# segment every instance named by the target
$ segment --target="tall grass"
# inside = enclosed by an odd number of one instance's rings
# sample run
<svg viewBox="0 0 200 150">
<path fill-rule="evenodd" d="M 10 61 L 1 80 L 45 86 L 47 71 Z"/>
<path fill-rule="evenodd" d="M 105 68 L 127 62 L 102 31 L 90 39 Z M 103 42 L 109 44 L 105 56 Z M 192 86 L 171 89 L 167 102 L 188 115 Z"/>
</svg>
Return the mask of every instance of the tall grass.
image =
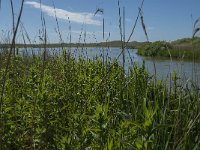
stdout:
<svg viewBox="0 0 200 150">
<path fill-rule="evenodd" d="M 67 53 L 67 49 L 63 47 L 59 50 L 63 52 L 59 55 L 48 55 L 48 48 L 45 46 L 43 54 L 39 55 L 26 56 L 20 55 L 18 47 L 14 55 L 11 54 L 13 47 L 7 50 L 0 49 L 0 76 L 3 77 L 0 84 L 1 95 L 0 128 L 0 148 L 4 150 L 17 149 L 15 150 L 28 149 L 40 150 L 51 149 L 59 150 L 68 149 L 106 149 L 110 150 L 115 149 L 148 149 L 157 150 L 163 149 L 167 150 L 176 149 L 198 150 L 200 146 L 200 94 L 198 88 L 189 87 L 187 83 L 183 86 L 179 84 L 179 79 L 175 72 L 172 77 L 173 81 L 169 91 L 169 87 L 161 81 L 153 80 L 146 70 L 144 66 L 140 67 L 134 65 L 128 69 L 129 74 L 125 74 L 124 67 L 119 65 L 117 60 L 111 61 L 106 57 L 106 63 L 99 58 L 92 60 L 81 57 L 77 59 Z M 127 42 L 122 37 L 122 53 L 124 52 L 125 46 L 129 41 L 134 31 L 139 16 L 146 32 L 141 11 L 143 0 L 135 24 Z M 44 16 L 41 13 L 42 31 L 42 41 L 46 46 L 47 42 L 47 36 Z M 21 14 L 18 19 L 13 38 L 14 40 L 17 33 L 17 29 L 20 23 Z M 56 18 L 57 29 L 60 33 L 58 20 Z M 59 33 L 60 41 L 62 41 L 62 37 Z M 125 34 L 125 23 L 123 30 Z M 122 24 L 120 26 L 122 34 Z M 83 37 L 81 33 L 80 40 Z M 144 34 L 148 37 L 147 33 Z"/>
<path fill-rule="evenodd" d="M 200 105 L 199 92 L 188 88 L 184 88 L 178 85 L 178 79 L 175 73 L 173 79 L 173 88 L 171 94 L 168 96 L 167 86 L 161 82 L 154 83 L 149 76 L 144 67 L 141 68 L 137 67 L 129 68 L 130 75 L 123 78 L 121 78 L 124 73 L 122 68 L 116 61 L 110 62 L 102 69 L 102 61 L 98 60 L 93 61 L 89 60 L 71 58 L 66 62 L 63 55 L 58 57 L 51 56 L 47 58 L 45 70 L 43 67 L 43 61 L 42 57 L 36 57 L 27 59 L 22 57 L 12 57 L 12 63 L 7 75 L 7 79 L 5 85 L 1 118 L 4 126 L 1 125 L 2 149 L 59 149 L 160 149 L 198 149 L 200 145 L 199 139 L 200 121 Z M 107 71 L 106 67 L 111 68 L 105 77 L 102 73 Z M 1 59 L 1 64 L 6 64 L 5 60 Z M 3 67 L 1 67 L 0 74 L 3 74 Z M 1 58 L 6 57 L 1 53 Z"/>
</svg>

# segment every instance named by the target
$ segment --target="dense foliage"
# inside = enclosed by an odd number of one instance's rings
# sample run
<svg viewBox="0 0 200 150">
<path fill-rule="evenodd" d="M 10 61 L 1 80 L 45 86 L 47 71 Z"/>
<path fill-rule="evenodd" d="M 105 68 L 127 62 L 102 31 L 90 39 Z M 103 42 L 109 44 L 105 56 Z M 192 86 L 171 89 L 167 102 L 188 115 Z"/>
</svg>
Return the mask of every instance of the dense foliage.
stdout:
<svg viewBox="0 0 200 150">
<path fill-rule="evenodd" d="M 199 42 L 198 40 L 200 39 L 196 38 L 195 37 L 194 42 L 193 46 L 191 43 L 188 43 L 189 41 L 191 42 L 191 39 L 185 39 L 177 40 L 176 42 L 172 42 L 172 43 L 162 41 L 158 41 L 151 43 L 145 45 L 138 48 L 138 54 L 143 56 L 154 57 L 167 57 L 173 59 L 186 59 L 195 60 L 195 61 L 200 59 L 200 47 L 195 44 Z M 188 42 L 186 42 L 187 40 Z"/>
<path fill-rule="evenodd" d="M 168 43 L 163 41 L 155 41 L 157 42 L 150 43 L 141 47 L 140 49 L 139 47 L 138 54 L 140 54 L 141 55 L 154 57 L 157 56 L 164 55 L 168 56 L 170 54 L 166 52 L 169 50 L 167 49 L 171 49 L 172 46 Z"/>
<path fill-rule="evenodd" d="M 69 149 L 139 149 L 157 150 L 166 149 L 173 149 L 198 150 L 200 146 L 200 100 L 199 91 L 191 88 L 180 86 L 176 74 L 172 77 L 173 83 L 171 88 L 160 81 L 155 81 L 149 76 L 144 67 L 141 68 L 134 66 L 129 70 L 129 74 L 125 75 L 122 67 L 118 65 L 117 61 L 104 63 L 100 60 L 93 60 L 75 59 L 67 56 L 64 51 L 63 56 L 54 56 L 46 58 L 41 56 L 25 57 L 18 56 L 12 57 L 8 72 L 5 75 L 5 70 L 8 56 L 5 54 L 0 54 L 0 77 L 6 75 L 5 86 L 5 90 L 2 92 L 3 84 L 3 80 L 1 80 L 1 91 L 2 99 L 0 107 L 0 149 L 5 150 L 15 149 L 16 150 L 28 149 L 45 150 L 54 149 L 58 150 Z"/>
</svg>

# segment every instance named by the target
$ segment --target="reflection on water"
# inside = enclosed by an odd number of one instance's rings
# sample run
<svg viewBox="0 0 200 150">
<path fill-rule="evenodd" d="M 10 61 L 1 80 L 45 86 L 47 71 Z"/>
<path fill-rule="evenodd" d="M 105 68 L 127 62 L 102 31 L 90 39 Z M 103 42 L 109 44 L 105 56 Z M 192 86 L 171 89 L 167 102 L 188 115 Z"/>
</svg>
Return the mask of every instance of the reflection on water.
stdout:
<svg viewBox="0 0 200 150">
<path fill-rule="evenodd" d="M 170 78 L 171 73 L 176 72 L 179 77 L 181 78 L 180 80 L 185 82 L 188 81 L 192 80 L 199 84 L 200 85 L 199 77 L 200 75 L 200 63 L 195 63 L 195 65 L 192 61 L 188 61 L 174 60 L 170 61 L 169 59 L 155 59 L 142 57 L 138 55 L 137 54 L 137 50 L 133 49 L 130 49 L 125 51 L 125 56 L 126 60 L 125 65 L 127 71 L 129 69 L 128 68 L 132 66 L 132 62 L 133 62 L 140 66 L 144 63 L 142 62 L 145 61 L 145 65 L 149 73 L 153 75 L 156 73 L 156 78 L 164 81 L 168 81 Z M 103 59 L 103 55 L 104 56 L 104 60 L 113 60 L 117 58 L 119 63 L 122 64 L 122 59 L 121 50 L 118 48 L 70 48 L 72 49 L 67 49 L 68 53 L 69 53 L 76 58 L 81 57 L 85 58 L 86 59 L 94 59 L 97 57 L 101 59 Z M 62 50 L 59 48 L 51 48 L 53 49 L 49 49 L 48 53 L 51 55 L 58 55 L 62 54 Z M 43 49 L 37 49 L 29 49 L 29 54 L 42 54 Z"/>
</svg>

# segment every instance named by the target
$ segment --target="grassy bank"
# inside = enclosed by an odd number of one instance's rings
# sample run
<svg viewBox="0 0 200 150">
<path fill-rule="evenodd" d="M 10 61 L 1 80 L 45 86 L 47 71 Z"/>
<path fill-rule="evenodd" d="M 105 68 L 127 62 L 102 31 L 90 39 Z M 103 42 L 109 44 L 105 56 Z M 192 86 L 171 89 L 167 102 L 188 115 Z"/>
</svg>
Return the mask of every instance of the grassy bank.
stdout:
<svg viewBox="0 0 200 150">
<path fill-rule="evenodd" d="M 95 61 L 80 59 L 76 60 L 68 56 L 64 50 L 62 57 L 54 56 L 50 57 L 36 56 L 28 58 L 17 56 L 11 58 L 8 72 L 5 73 L 8 57 L 6 53 L 0 55 L 1 96 L 0 115 L 0 149 L 8 150 L 13 149 L 61 149 L 142 149 L 140 150 L 148 149 L 157 150 L 164 149 L 178 149 L 197 150 L 200 146 L 200 138 L 199 134 L 200 128 L 200 97 L 199 92 L 193 88 L 189 89 L 178 84 L 178 79 L 175 74 L 172 79 L 174 81 L 171 90 L 163 83 L 159 81 L 155 81 L 150 78 L 144 67 L 140 68 L 135 66 L 129 69 L 129 75 L 124 75 L 122 67 L 118 65 L 117 61 L 104 63 L 100 60 L 93 60 Z"/>
<path fill-rule="evenodd" d="M 183 40 L 177 40 L 177 42 L 168 43 L 168 42 L 159 41 L 147 44 L 138 48 L 138 54 L 143 56 L 154 57 L 162 57 L 171 58 L 169 57 L 176 59 L 189 59 L 191 60 L 196 59 L 200 59 L 200 49 L 199 45 L 195 44 L 196 45 L 192 45 L 188 43 L 186 43 L 180 42 Z"/>
</svg>

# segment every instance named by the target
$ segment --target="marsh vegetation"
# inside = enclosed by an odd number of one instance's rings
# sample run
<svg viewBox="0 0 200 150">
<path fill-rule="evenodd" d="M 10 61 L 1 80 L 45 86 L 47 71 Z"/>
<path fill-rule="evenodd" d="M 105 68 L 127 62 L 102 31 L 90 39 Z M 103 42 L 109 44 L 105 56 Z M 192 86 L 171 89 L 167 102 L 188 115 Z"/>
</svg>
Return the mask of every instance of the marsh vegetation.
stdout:
<svg viewBox="0 0 200 150">
<path fill-rule="evenodd" d="M 198 149 L 200 144 L 199 140 L 200 120 L 199 111 L 200 107 L 199 90 L 194 87 L 190 88 L 181 86 L 177 82 L 178 78 L 175 73 L 172 78 L 173 84 L 170 90 L 167 86 L 160 81 L 155 81 L 149 76 L 144 67 L 140 67 L 134 66 L 129 69 L 129 76 L 125 75 L 121 66 L 115 61 L 104 64 L 98 59 L 93 61 L 89 60 L 69 58 L 64 54 L 59 57 L 49 57 L 44 61 L 42 57 L 23 58 L 19 56 L 11 58 L 11 62 L 6 77 L 5 88 L 1 103 L 1 149 L 95 149 L 193 149 Z M 3 76 L 6 60 L 6 55 L 1 54 L 1 76 Z"/>
<path fill-rule="evenodd" d="M 146 44 L 141 45 L 138 49 L 138 54 L 143 56 L 154 57 L 160 57 L 176 59 L 189 60 L 193 61 L 192 60 L 194 59 L 199 60 L 200 58 L 200 38 L 196 37 L 194 39 L 190 38 L 186 38 L 177 40 L 172 42 L 158 41 L 152 43 Z"/>
<path fill-rule="evenodd" d="M 134 31 L 135 27 L 134 25 L 129 38 L 126 42 L 123 33 L 124 30 L 120 10 L 120 5 L 118 1 L 120 23 L 119 27 L 121 35 L 121 52 L 115 60 L 111 60 L 104 53 L 102 58 L 89 59 L 82 57 L 75 58 L 69 52 L 61 43 L 61 54 L 57 55 L 48 55 L 47 36 L 44 17 L 41 13 L 41 20 L 43 24 L 43 43 L 44 48 L 41 54 L 21 55 L 15 41 L 19 26 L 23 8 L 24 0 L 22 0 L 20 13 L 14 26 L 12 38 L 9 48 L 1 48 L 0 57 L 0 150 L 19 150 L 24 149 L 39 150 L 88 149 L 104 149 L 111 150 L 115 149 L 164 150 L 178 149 L 193 150 L 198 150 L 200 146 L 200 92 L 199 87 L 192 82 L 179 82 L 180 79 L 176 72 L 170 74 L 170 84 L 156 78 L 156 68 L 154 68 L 155 74 L 153 75 L 148 73 L 144 64 L 140 67 L 132 60 L 129 68 L 125 71 L 125 54 L 127 43 L 129 43 Z M 135 24 L 137 24 L 137 20 L 141 19 L 143 29 L 148 42 L 148 36 L 141 11 L 144 1 L 142 1 Z M 118 61 L 120 55 L 123 57 L 121 65 Z M 57 24 L 59 26 L 57 18 L 56 19 Z"/>
</svg>

